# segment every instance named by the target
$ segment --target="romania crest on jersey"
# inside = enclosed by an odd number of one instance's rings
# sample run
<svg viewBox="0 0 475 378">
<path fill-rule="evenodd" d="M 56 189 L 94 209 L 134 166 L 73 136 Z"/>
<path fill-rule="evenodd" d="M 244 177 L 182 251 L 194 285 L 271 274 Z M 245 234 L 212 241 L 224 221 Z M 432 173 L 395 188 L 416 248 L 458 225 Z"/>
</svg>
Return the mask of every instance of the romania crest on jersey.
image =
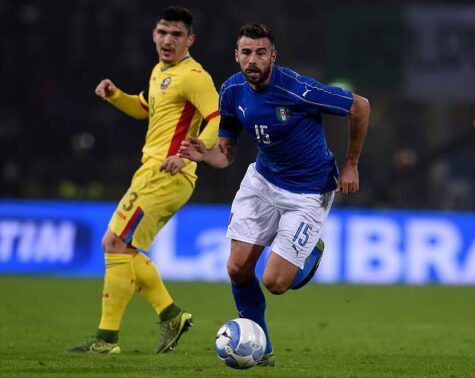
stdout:
<svg viewBox="0 0 475 378">
<path fill-rule="evenodd" d="M 171 77 L 169 76 L 165 78 L 162 81 L 160 86 L 161 90 L 163 90 L 167 89 L 171 82 Z"/>
</svg>

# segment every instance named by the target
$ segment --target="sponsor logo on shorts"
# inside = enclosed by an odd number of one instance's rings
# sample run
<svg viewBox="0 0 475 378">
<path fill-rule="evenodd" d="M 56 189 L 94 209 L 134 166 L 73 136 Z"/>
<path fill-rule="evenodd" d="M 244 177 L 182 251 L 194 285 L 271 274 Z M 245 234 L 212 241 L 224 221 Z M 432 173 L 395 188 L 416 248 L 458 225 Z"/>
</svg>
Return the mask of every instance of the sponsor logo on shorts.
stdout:
<svg viewBox="0 0 475 378">
<path fill-rule="evenodd" d="M 117 215 L 124 220 L 126 219 L 126 217 L 122 212 L 118 211 L 116 211 Z"/>
<path fill-rule="evenodd" d="M 293 243 L 292 246 L 292 248 L 295 250 L 297 257 L 299 253 L 300 252 Z"/>
<path fill-rule="evenodd" d="M 233 213 L 231 211 L 228 221 L 228 226 L 231 222 L 233 217 Z"/>
</svg>

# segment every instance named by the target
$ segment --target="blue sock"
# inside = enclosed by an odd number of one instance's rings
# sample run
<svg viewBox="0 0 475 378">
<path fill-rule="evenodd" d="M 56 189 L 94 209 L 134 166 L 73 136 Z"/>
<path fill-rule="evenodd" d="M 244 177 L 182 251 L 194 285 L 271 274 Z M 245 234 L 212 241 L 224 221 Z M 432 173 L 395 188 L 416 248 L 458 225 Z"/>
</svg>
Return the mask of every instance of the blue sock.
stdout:
<svg viewBox="0 0 475 378">
<path fill-rule="evenodd" d="M 253 280 L 242 286 L 236 286 L 232 283 L 232 290 L 237 309 L 240 317 L 251 319 L 261 326 L 264 331 L 266 336 L 267 344 L 265 353 L 269 353 L 272 349 L 271 342 L 269 336 L 265 319 L 265 314 L 266 304 L 264 295 L 260 287 L 258 279 L 254 276 Z"/>
<path fill-rule="evenodd" d="M 322 252 L 319 248 L 315 247 L 305 261 L 303 269 L 299 269 L 297 273 L 291 286 L 292 289 L 298 288 L 306 284 L 311 278 L 312 277 L 308 278 L 309 275 L 316 263 L 322 256 Z M 308 281 L 305 283 L 306 278 Z"/>
</svg>

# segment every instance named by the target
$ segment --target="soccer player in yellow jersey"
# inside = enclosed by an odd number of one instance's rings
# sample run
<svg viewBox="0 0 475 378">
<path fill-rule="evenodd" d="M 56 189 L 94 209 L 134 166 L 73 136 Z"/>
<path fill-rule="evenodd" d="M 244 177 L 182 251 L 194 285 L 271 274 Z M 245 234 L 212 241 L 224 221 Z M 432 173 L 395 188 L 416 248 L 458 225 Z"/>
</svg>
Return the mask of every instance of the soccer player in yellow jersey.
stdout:
<svg viewBox="0 0 475 378">
<path fill-rule="evenodd" d="M 177 210 L 187 202 L 191 195 L 196 181 L 196 163 L 177 157 L 182 140 L 198 136 L 202 120 L 208 121 L 207 125 L 199 137 L 210 149 L 216 142 L 219 122 L 218 105 L 218 96 L 211 77 L 188 53 L 195 39 L 192 28 L 193 15 L 185 8 L 174 6 L 165 9 L 153 32 L 153 38 L 159 57 L 159 62 L 152 71 L 148 88 L 138 95 L 130 95 L 123 92 L 108 79 L 102 80 L 96 88 L 97 95 L 128 115 L 138 119 L 149 119 L 149 124 L 143 151 L 142 165 L 134 174 L 130 187 L 122 199 L 113 215 L 103 239 L 106 266 L 102 304 L 102 315 L 97 334 L 71 350 L 77 352 L 119 353 L 118 334 L 123 313 L 134 292 L 139 291 L 156 311 L 161 320 L 161 336 L 156 352 L 163 353 L 174 349 L 181 335 L 192 323 L 192 316 L 174 303 L 152 261 L 142 253 L 147 251 L 157 233 Z"/>
</svg>

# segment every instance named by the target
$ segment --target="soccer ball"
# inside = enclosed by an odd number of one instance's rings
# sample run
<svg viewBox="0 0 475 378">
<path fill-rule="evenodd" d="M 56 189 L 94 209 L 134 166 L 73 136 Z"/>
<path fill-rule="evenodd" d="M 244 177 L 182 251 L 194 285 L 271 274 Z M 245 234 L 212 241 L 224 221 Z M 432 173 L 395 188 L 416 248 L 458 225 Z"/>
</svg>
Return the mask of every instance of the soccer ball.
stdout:
<svg viewBox="0 0 475 378">
<path fill-rule="evenodd" d="M 216 337 L 216 350 L 218 358 L 222 360 L 228 366 L 237 369 L 248 369 L 258 364 L 262 359 L 264 355 L 266 347 L 266 337 L 262 328 L 252 320 L 244 318 L 238 318 L 227 322 L 218 330 Z"/>
</svg>

